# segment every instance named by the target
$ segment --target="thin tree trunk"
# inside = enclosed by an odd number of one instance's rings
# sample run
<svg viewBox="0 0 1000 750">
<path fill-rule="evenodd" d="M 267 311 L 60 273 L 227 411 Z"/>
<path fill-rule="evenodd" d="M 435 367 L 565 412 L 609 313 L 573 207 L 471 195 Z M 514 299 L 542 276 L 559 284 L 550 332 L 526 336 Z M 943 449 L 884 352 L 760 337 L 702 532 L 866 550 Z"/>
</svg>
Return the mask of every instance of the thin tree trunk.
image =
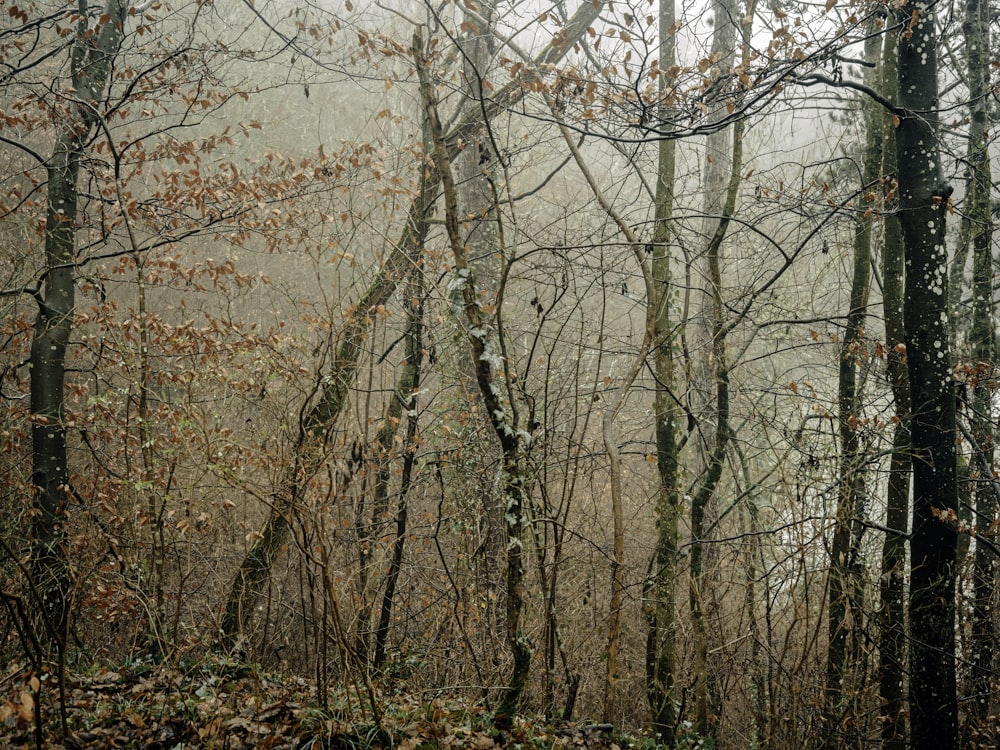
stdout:
<svg viewBox="0 0 1000 750">
<path fill-rule="evenodd" d="M 381 600 L 378 623 L 374 633 L 375 639 L 373 665 L 376 670 L 381 669 L 385 661 L 386 649 L 395 593 L 401 569 L 407 524 L 408 493 L 412 484 L 412 476 L 417 446 L 417 429 L 418 423 L 417 396 L 420 388 L 423 345 L 424 272 L 419 262 L 412 272 L 404 301 L 408 317 L 408 328 L 406 334 L 405 360 L 395 398 L 400 405 L 405 405 L 407 412 L 407 427 L 404 445 L 404 456 L 396 515 L 396 527 L 391 549 L 389 568 Z"/>
<path fill-rule="evenodd" d="M 909 612 L 910 654 L 910 745 L 913 750 L 953 750 L 958 744 L 957 696 L 955 666 L 955 561 L 957 537 L 956 409 L 947 317 L 947 252 L 945 238 L 945 219 L 951 190 L 943 180 L 939 142 L 937 44 L 933 6 L 922 2 L 905 6 L 896 15 L 903 27 L 899 42 L 899 126 L 896 131 L 900 205 L 899 215 L 906 256 L 906 283 L 904 307 L 907 364 L 912 401 L 911 434 L 913 462 L 913 527 L 911 537 Z"/>
<path fill-rule="evenodd" d="M 396 508 L 396 532 L 391 545 L 389 569 L 385 584 L 376 635 L 383 632 L 382 619 L 390 615 L 406 525 L 406 501 L 411 479 L 417 416 L 416 405 L 422 359 L 423 269 L 418 262 L 411 270 L 403 298 L 403 307 L 407 314 L 407 328 L 405 334 L 405 348 L 398 381 L 375 440 L 379 453 L 373 486 L 373 503 L 370 523 L 359 535 L 361 562 L 359 573 L 362 600 L 359 608 L 357 641 L 359 654 L 366 660 L 371 656 L 372 615 L 381 581 L 371 582 L 374 548 L 385 531 L 389 516 L 389 494 L 394 456 L 393 446 L 406 410 L 406 425 L 403 453 L 403 468 Z M 373 665 L 377 668 L 381 665 L 376 660 Z M 384 651 L 384 633 L 382 645 Z"/>
<path fill-rule="evenodd" d="M 993 295 L 991 180 L 987 103 L 990 89 L 988 57 L 990 51 L 989 4 L 983 0 L 967 0 L 965 28 L 970 106 L 969 154 L 971 174 L 967 213 L 973 254 L 972 323 L 969 337 L 973 362 L 972 433 L 981 456 L 974 463 L 977 467 L 992 467 L 994 454 L 993 383 L 995 376 L 995 330 L 992 317 Z M 980 468 L 974 485 L 977 535 L 973 572 L 973 600 L 972 623 L 970 705 L 971 720 L 964 743 L 969 747 L 985 741 L 995 745 L 998 732 L 990 715 L 994 658 L 994 608 L 996 565 L 994 554 L 988 547 L 997 537 L 993 526 L 998 509 L 991 477 L 982 475 Z"/>
<path fill-rule="evenodd" d="M 474 272 L 469 263 L 466 246 L 460 235 L 457 190 L 452 172 L 449 153 L 438 114 L 436 95 L 423 59 L 423 42 L 419 30 L 414 35 L 412 48 L 428 125 L 434 144 L 433 158 L 440 178 L 445 205 L 445 223 L 455 267 L 455 284 L 462 296 L 467 328 L 467 338 L 480 394 L 501 448 L 503 460 L 502 496 L 504 500 L 507 537 L 506 618 L 506 639 L 513 656 L 513 665 L 506 690 L 493 718 L 500 729 L 510 729 L 529 676 L 532 650 L 521 627 L 526 597 L 524 589 L 523 549 L 524 531 L 527 521 L 525 505 L 527 485 L 517 407 L 512 401 L 505 401 L 492 363 L 499 355 L 493 350 L 487 322 L 480 305 Z"/>
<path fill-rule="evenodd" d="M 566 125 L 557 121 L 560 132 L 567 147 L 599 205 L 614 222 L 628 243 L 641 274 L 647 303 L 642 341 L 629 369 L 619 385 L 615 396 L 604 412 L 602 418 L 602 437 L 609 464 L 612 516 L 614 525 L 612 575 L 608 630 L 609 634 L 604 684 L 604 716 L 609 718 L 616 698 L 617 659 L 621 634 L 620 618 L 624 584 L 622 576 L 624 549 L 624 525 L 621 457 L 614 428 L 614 423 L 638 375 L 645 366 L 654 343 L 655 313 L 653 302 L 656 298 L 653 277 L 642 246 L 632 228 L 614 208 L 601 189 Z M 547 103 L 554 117 L 558 117 L 559 108 L 551 95 L 543 91 Z"/>
<path fill-rule="evenodd" d="M 828 748 L 843 747 L 848 737 L 855 737 L 858 729 L 851 701 L 859 696 L 846 693 L 854 690 L 851 665 L 858 644 L 855 634 L 862 626 L 860 551 L 865 484 L 863 471 L 864 457 L 857 430 L 860 424 L 861 394 L 857 381 L 858 365 L 864 341 L 870 278 L 874 198 L 863 197 L 858 201 L 853 246 L 853 271 L 846 326 L 840 350 L 838 388 L 838 423 L 841 453 L 838 482 L 838 498 L 828 586 L 828 633 L 827 666 L 824 706 L 824 745 Z M 866 134 L 860 189 L 862 196 L 870 195 L 881 166 L 881 123 L 876 102 L 865 99 L 861 101 Z M 865 43 L 865 58 L 876 65 L 880 56 L 880 39 L 872 25 Z M 866 83 L 872 86 L 876 71 L 869 68 Z"/>
<path fill-rule="evenodd" d="M 650 302 L 655 311 L 654 338 L 657 343 L 653 363 L 655 378 L 654 411 L 658 477 L 659 481 L 655 509 L 657 536 L 652 575 L 651 598 L 647 615 L 649 630 L 647 641 L 647 696 L 652 714 L 653 728 L 660 742 L 668 746 L 674 745 L 677 720 L 675 697 L 676 671 L 676 588 L 679 523 L 682 505 L 678 481 L 678 450 L 675 416 L 678 407 L 673 394 L 675 386 L 671 313 L 671 220 L 673 212 L 676 163 L 676 142 L 665 138 L 659 142 L 655 202 L 652 271 L 656 296 Z M 676 15 L 674 0 L 660 0 L 658 25 L 660 42 L 659 70 L 670 70 L 676 57 L 675 21 Z M 667 91 L 666 76 L 659 78 L 659 95 L 665 98 Z M 664 110 L 660 118 L 666 122 L 667 114 Z"/>
<path fill-rule="evenodd" d="M 726 347 L 727 327 L 725 321 L 722 295 L 721 248 L 731 218 L 735 212 L 741 176 L 743 121 L 734 124 L 729 181 L 721 216 L 707 249 L 708 273 L 712 301 L 711 322 L 712 359 L 714 363 L 715 401 L 715 438 L 704 478 L 691 501 L 691 535 L 689 605 L 692 627 L 694 657 L 693 672 L 695 707 L 694 730 L 701 735 L 710 738 L 714 730 L 715 718 L 711 713 L 711 695 L 708 670 L 708 647 L 704 595 L 705 573 L 704 568 L 705 516 L 722 476 L 727 447 L 730 439 L 729 412 L 729 373 Z"/>
<path fill-rule="evenodd" d="M 349 310 L 330 375 L 324 378 L 318 403 L 303 408 L 306 413 L 295 450 L 294 467 L 286 473 L 274 495 L 269 515 L 233 578 L 220 629 L 222 646 L 230 647 L 248 631 L 253 612 L 276 555 L 287 540 L 290 519 L 308 477 L 322 464 L 322 441 L 342 412 L 357 366 L 363 343 L 369 331 L 370 310 L 387 303 L 400 281 L 419 258 L 426 236 L 440 178 L 436 165 L 426 164 L 403 231 L 363 298 Z M 562 36 L 544 48 L 533 62 L 534 66 L 555 65 L 596 20 L 602 4 L 585 2 L 565 25 Z M 482 121 L 481 112 L 473 116 L 465 115 L 444 138 L 449 159 L 454 159 L 463 144 Z M 494 97 L 483 102 L 486 118 L 518 102 L 526 91 L 518 79 L 498 90 Z"/>
<path fill-rule="evenodd" d="M 71 492 L 64 415 L 66 358 L 74 316 L 77 212 L 79 168 L 90 133 L 100 119 L 96 108 L 109 82 L 113 62 L 120 48 L 128 4 L 119 0 L 108 0 L 97 29 L 89 26 L 92 17 L 82 5 L 73 42 L 70 48 L 72 96 L 56 137 L 52 154 L 47 164 L 48 186 L 45 243 L 44 289 L 35 294 L 38 309 L 30 355 L 32 474 L 37 512 L 30 529 L 33 543 L 32 568 L 43 601 L 44 615 L 57 648 L 64 646 L 68 625 L 71 575 L 66 548 L 65 510 Z"/>
</svg>

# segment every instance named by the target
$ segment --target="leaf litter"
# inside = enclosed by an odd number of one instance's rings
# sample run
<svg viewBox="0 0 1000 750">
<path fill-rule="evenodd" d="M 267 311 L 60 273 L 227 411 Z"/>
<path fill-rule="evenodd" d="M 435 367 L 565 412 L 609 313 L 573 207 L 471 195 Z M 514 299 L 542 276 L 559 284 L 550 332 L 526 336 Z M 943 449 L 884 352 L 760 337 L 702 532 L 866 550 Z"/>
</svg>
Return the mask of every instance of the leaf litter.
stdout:
<svg viewBox="0 0 1000 750">
<path fill-rule="evenodd" d="M 332 690 L 322 706 L 314 682 L 303 678 L 267 674 L 224 660 L 209 660 L 187 671 L 162 665 L 142 665 L 125 669 L 93 669 L 67 678 L 65 709 L 67 733 L 63 736 L 55 679 L 39 679 L 28 671 L 12 686 L 9 679 L 0 700 L 0 747 L 16 750 L 38 748 L 37 733 L 40 724 L 43 747 L 73 750 L 95 750 L 106 748 L 256 750 L 428 750 L 435 748 L 486 750 L 493 748 L 582 748 L 586 750 L 621 750 L 628 747 L 654 747 L 649 738 L 628 738 L 609 725 L 549 721 L 520 716 L 509 733 L 494 729 L 487 710 L 463 697 L 436 691 L 430 700 L 425 693 L 409 694 L 399 685 L 378 698 L 378 723 L 352 690 Z"/>
</svg>

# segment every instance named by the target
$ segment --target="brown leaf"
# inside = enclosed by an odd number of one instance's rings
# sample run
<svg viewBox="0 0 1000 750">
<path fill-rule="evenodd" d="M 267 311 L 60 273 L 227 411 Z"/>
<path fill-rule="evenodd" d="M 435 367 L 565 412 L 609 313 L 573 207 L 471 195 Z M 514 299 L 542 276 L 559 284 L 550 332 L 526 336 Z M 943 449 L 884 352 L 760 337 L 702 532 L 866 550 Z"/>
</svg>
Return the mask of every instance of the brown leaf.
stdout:
<svg viewBox="0 0 1000 750">
<path fill-rule="evenodd" d="M 32 693 L 26 690 L 21 692 L 20 697 L 20 703 L 17 708 L 19 718 L 26 722 L 31 722 L 34 718 L 34 712 L 35 702 Z"/>
</svg>

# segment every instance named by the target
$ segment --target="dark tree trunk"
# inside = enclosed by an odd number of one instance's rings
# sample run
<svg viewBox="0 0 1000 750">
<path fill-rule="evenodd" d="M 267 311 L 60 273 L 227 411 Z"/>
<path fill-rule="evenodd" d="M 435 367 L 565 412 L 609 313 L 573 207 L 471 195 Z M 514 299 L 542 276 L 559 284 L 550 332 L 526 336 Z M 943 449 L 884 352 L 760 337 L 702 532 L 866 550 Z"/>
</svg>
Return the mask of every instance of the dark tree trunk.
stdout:
<svg viewBox="0 0 1000 750">
<path fill-rule="evenodd" d="M 375 642 L 373 666 L 380 670 L 385 661 L 387 640 L 395 598 L 395 593 L 402 565 L 404 542 L 407 529 L 408 509 L 408 496 L 411 485 L 417 447 L 417 428 L 418 424 L 417 395 L 420 388 L 423 351 L 423 337 L 424 283 L 422 266 L 418 263 L 414 267 L 403 304 L 407 312 L 408 322 L 406 341 L 405 360 L 396 395 L 397 402 L 407 407 L 407 426 L 404 447 L 404 455 L 396 515 L 396 529 L 392 544 L 388 571 L 381 600 L 377 627 L 374 632 Z M 384 485 L 388 485 L 388 476 L 380 480 Z"/>
<path fill-rule="evenodd" d="M 902 348 L 905 343 L 903 315 L 904 251 L 898 216 L 892 214 L 885 216 L 882 271 L 883 281 L 883 312 L 886 334 L 886 361 L 887 375 L 893 395 L 895 421 L 889 475 L 886 488 L 886 528 L 890 530 L 884 538 L 881 557 L 882 571 L 880 582 L 879 678 L 883 748 L 887 750 L 902 750 L 906 740 L 905 702 L 906 654 L 904 629 L 906 538 L 908 529 L 911 462 L 909 430 L 910 401 L 906 363 Z M 894 37 L 888 36 L 885 41 L 882 67 L 883 91 L 891 94 L 897 87 L 897 45 Z M 888 175 L 896 173 L 896 152 L 895 127 L 887 115 L 884 119 L 883 165 L 881 173 Z"/>
<path fill-rule="evenodd" d="M 109 0 L 98 28 L 89 27 L 90 15 L 83 9 L 71 49 L 72 100 L 60 122 L 52 155 L 47 165 L 48 179 L 44 287 L 35 296 L 39 308 L 31 349 L 32 476 L 37 514 L 32 524 L 33 570 L 52 636 L 62 645 L 68 625 L 68 601 L 71 579 L 66 550 L 65 510 L 71 493 L 64 414 L 66 356 L 74 315 L 78 179 L 81 160 L 92 129 L 100 121 L 97 107 L 110 78 L 111 66 L 121 44 L 127 4 L 119 0 Z"/>
<path fill-rule="evenodd" d="M 993 309 L 993 286 L 991 184 L 987 103 L 990 89 L 989 58 L 990 45 L 989 4 L 983 0 L 968 0 L 964 30 L 966 42 L 970 107 L 968 218 L 973 257 L 972 322 L 969 338 L 973 362 L 970 374 L 973 383 L 972 416 L 973 450 L 980 454 L 974 462 L 973 476 L 979 477 L 974 485 L 977 537 L 973 570 L 974 593 L 972 619 L 970 706 L 971 719 L 965 740 L 967 746 L 986 741 L 996 742 L 996 730 L 990 717 L 995 631 L 993 623 L 996 562 L 994 553 L 986 546 L 997 538 L 993 525 L 997 510 L 995 490 L 988 472 L 992 470 L 994 431 L 993 408 L 995 369 Z"/>
<path fill-rule="evenodd" d="M 882 266 L 883 288 L 883 313 L 886 335 L 886 370 L 893 396 L 895 417 L 889 475 L 886 488 L 886 527 L 889 531 L 884 537 L 881 557 L 882 573 L 880 581 L 879 680 L 882 738 L 884 750 L 903 750 L 906 740 L 905 692 L 906 668 L 905 633 L 904 629 L 906 540 L 908 530 L 911 463 L 909 429 L 910 401 L 906 363 L 902 348 L 905 344 L 903 316 L 904 251 L 899 219 L 892 213 L 884 217 L 884 233 Z M 888 34 L 884 40 L 881 89 L 886 96 L 893 96 L 897 90 L 898 58 L 897 42 L 894 36 Z M 883 117 L 882 175 L 896 174 L 896 146 L 895 125 L 886 113 Z"/>
<path fill-rule="evenodd" d="M 899 126 L 897 130 L 899 213 L 906 258 L 906 282 L 904 308 L 907 362 L 912 403 L 911 430 L 913 465 L 913 515 L 909 595 L 911 747 L 915 750 L 950 750 L 957 747 L 958 733 L 955 660 L 955 573 L 957 501 L 956 452 L 956 409 L 947 317 L 947 255 L 945 239 L 945 218 L 950 190 L 943 182 L 939 144 L 936 36 L 932 6 L 920 3 L 903 7 L 898 16 L 902 29 L 899 45 Z"/>
</svg>

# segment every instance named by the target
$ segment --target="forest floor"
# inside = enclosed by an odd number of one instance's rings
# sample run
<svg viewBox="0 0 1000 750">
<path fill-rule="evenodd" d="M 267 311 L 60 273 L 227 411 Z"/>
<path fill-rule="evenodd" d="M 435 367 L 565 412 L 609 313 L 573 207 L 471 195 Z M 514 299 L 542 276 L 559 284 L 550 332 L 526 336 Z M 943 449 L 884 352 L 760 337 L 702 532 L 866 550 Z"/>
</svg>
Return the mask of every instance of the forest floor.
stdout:
<svg viewBox="0 0 1000 750">
<path fill-rule="evenodd" d="M 0 696 L 0 748 L 66 748 L 70 750 L 117 748 L 142 748 L 146 750 L 190 750 L 194 748 L 284 750 L 364 750 L 368 749 L 429 750 L 436 748 L 514 748 L 518 750 L 580 748 L 591 750 L 650 750 L 656 746 L 649 738 L 627 736 L 606 725 L 546 722 L 519 716 L 508 733 L 495 729 L 485 708 L 441 692 L 408 695 L 402 682 L 391 692 L 380 691 L 376 699 L 380 715 L 373 716 L 364 686 L 329 691 L 325 707 L 319 703 L 315 683 L 302 678 L 273 675 L 213 659 L 186 670 L 141 664 L 119 669 L 91 669 L 86 673 L 66 676 L 62 712 L 56 680 L 42 680 L 8 670 L 5 690 Z"/>
</svg>

